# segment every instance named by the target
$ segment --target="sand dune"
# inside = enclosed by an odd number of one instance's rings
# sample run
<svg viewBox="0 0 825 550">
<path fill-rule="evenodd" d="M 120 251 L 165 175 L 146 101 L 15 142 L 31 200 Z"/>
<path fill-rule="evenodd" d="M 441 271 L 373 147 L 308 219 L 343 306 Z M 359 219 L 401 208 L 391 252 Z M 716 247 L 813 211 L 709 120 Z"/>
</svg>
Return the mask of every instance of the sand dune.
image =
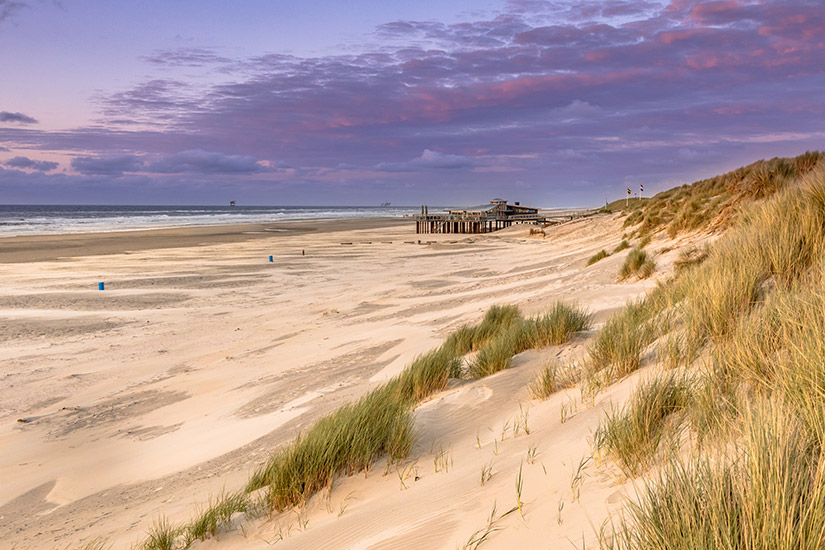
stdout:
<svg viewBox="0 0 825 550">
<path fill-rule="evenodd" d="M 250 232 L 249 228 L 238 229 L 239 238 L 187 235 L 183 247 L 172 247 L 167 232 L 157 243 L 128 241 L 142 236 L 124 236 L 117 254 L 116 236 L 107 236 L 105 251 L 94 237 L 88 254 L 56 259 L 42 250 L 28 262 L 23 242 L 15 262 L 0 264 L 0 449 L 0 511 L 7 547 L 65 547 L 100 536 L 122 549 L 137 541 L 160 513 L 182 522 L 220 490 L 240 487 L 269 452 L 320 417 L 401 371 L 415 356 L 439 344 L 448 331 L 479 319 L 491 304 L 512 302 L 533 315 L 560 299 L 581 303 L 601 323 L 611 311 L 648 289 L 656 279 L 617 284 L 616 274 L 626 251 L 585 268 L 587 258 L 601 248 L 611 249 L 622 239 L 621 221 L 606 215 L 557 226 L 538 239 L 519 227 L 487 235 L 429 235 L 420 245 L 409 224 L 350 225 L 343 231 Z M 494 502 L 501 513 L 515 504 L 515 480 L 521 467 L 524 478 L 524 514 L 509 514 L 485 548 L 545 545 L 591 543 L 600 524 L 626 489 L 620 481 L 586 465 L 582 485 L 570 488 L 574 470 L 590 448 L 586 437 L 606 405 L 623 400 L 633 377 L 601 394 L 593 407 L 583 407 L 574 388 L 541 403 L 531 400 L 525 387 L 537 370 L 556 356 L 571 360 L 583 352 L 586 334 L 567 346 L 520 354 L 513 369 L 479 381 L 457 385 L 417 408 L 416 422 L 422 436 L 406 466 L 393 466 L 385 476 L 380 463 L 369 475 L 340 480 L 329 495 L 316 497 L 301 511 L 250 524 L 197 547 L 262 548 L 281 536 L 280 548 L 456 548 L 484 525 Z M 530 434 L 513 432 L 514 421 L 527 409 Z M 492 478 L 481 487 L 480 469 L 492 463 Z M 579 411 L 562 425 L 561 406 Z M 675 251 L 656 258 L 665 272 Z M 106 282 L 106 291 L 95 291 L 98 280 Z"/>
</svg>

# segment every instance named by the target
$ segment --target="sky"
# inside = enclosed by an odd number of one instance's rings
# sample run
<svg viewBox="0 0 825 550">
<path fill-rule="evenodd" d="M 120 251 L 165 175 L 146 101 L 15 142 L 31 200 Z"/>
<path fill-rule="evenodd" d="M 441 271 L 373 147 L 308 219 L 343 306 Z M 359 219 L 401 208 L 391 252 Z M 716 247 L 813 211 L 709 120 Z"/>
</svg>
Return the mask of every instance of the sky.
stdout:
<svg viewBox="0 0 825 550">
<path fill-rule="evenodd" d="M 379 1 L 215 0 L 0 0 L 0 204 L 87 204 L 250 205 L 476 205 L 498 197 L 537 207 L 596 206 L 644 186 L 645 196 L 759 160 L 825 148 L 825 0 L 609 0 L 605 1 L 527 0 Z"/>
</svg>

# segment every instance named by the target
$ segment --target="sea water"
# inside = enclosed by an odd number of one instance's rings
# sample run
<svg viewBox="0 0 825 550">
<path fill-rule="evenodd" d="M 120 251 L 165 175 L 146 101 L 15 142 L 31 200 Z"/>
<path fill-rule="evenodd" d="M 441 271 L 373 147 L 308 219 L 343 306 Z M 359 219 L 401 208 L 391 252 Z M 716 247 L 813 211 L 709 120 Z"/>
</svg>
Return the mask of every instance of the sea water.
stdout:
<svg viewBox="0 0 825 550">
<path fill-rule="evenodd" d="M 397 207 L 391 206 L 371 207 L 263 206 L 61 206 L 35 205 L 0 205 L 0 237 L 22 235 L 66 233 L 83 233 L 188 226 L 257 223 L 296 220 L 395 217 L 409 216 L 420 212 L 420 207 Z"/>
</svg>

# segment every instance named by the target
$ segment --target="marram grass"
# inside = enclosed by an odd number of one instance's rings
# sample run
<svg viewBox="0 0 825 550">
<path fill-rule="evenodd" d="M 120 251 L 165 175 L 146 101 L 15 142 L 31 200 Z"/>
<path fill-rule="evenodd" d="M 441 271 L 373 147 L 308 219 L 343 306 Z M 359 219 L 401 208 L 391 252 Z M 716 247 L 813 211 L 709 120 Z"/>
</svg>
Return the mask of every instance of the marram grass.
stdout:
<svg viewBox="0 0 825 550">
<path fill-rule="evenodd" d="M 618 460 L 625 471 L 638 475 L 651 465 L 662 440 L 669 436 L 674 436 L 681 422 L 679 416 L 689 404 L 689 380 L 682 374 L 675 371 L 668 371 L 638 386 L 626 405 L 622 409 L 610 411 L 594 433 L 594 445 L 597 450 L 606 452 Z"/>
<path fill-rule="evenodd" d="M 307 431 L 274 453 L 265 465 L 253 474 L 243 491 L 223 494 L 202 510 L 186 525 L 174 527 L 165 519 L 158 520 L 142 544 L 143 550 L 178 550 L 187 548 L 197 540 L 215 536 L 230 525 L 233 514 L 240 512 L 247 515 L 261 513 L 261 504 L 249 493 L 264 490 L 263 506 L 270 511 L 281 511 L 303 503 L 320 490 L 331 485 L 335 477 L 367 470 L 380 458 L 401 459 L 407 456 L 416 439 L 411 412 L 416 403 L 445 388 L 450 379 L 462 377 L 461 356 L 473 351 L 478 352 L 469 369 L 472 376 L 484 376 L 508 367 L 512 356 L 526 349 L 564 343 L 573 333 L 589 328 L 589 315 L 575 306 L 557 303 L 545 314 L 533 319 L 524 319 L 516 306 L 499 304 L 490 308 L 478 325 L 462 327 L 448 337 L 442 346 L 418 357 L 398 376 L 354 402 L 341 408 L 321 419 Z"/>
<path fill-rule="evenodd" d="M 749 206 L 732 229 L 711 247 L 702 263 L 686 267 L 661 295 L 665 309 L 675 311 L 669 324 L 656 323 L 656 338 L 676 327 L 683 348 L 705 350 L 694 367 L 699 374 L 684 379 L 684 395 L 670 391 L 652 391 L 649 383 L 638 390 L 622 413 L 614 412 L 596 433 L 595 442 L 630 469 L 636 473 L 652 463 L 650 457 L 661 451 L 661 441 L 681 426 L 687 426 L 693 443 L 680 447 L 654 478 L 643 482 L 638 498 L 628 503 L 612 537 L 602 539 L 603 548 L 640 549 L 825 549 L 825 362 L 825 197 L 825 166 L 807 168 L 808 175 L 795 185 L 777 184 L 766 167 L 756 176 L 759 189 L 771 189 L 769 200 Z M 639 327 L 651 319 L 639 317 Z"/>
</svg>

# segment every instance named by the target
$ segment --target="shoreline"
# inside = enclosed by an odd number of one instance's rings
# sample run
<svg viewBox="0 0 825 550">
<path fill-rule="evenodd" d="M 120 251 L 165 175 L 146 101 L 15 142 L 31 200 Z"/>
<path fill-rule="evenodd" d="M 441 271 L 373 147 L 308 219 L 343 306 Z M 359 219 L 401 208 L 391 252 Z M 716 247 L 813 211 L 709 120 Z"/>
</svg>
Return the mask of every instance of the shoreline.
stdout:
<svg viewBox="0 0 825 550">
<path fill-rule="evenodd" d="M 325 218 L 309 220 L 293 220 L 246 224 L 223 224 L 124 230 L 100 232 L 26 235 L 0 237 L 0 264 L 52 261 L 83 256 L 98 256 L 170 248 L 195 248 L 209 245 L 238 243 L 281 235 L 298 236 L 311 233 L 326 233 L 394 227 L 408 223 L 414 229 L 409 220 L 405 218 L 377 217 L 373 218 Z"/>
</svg>

